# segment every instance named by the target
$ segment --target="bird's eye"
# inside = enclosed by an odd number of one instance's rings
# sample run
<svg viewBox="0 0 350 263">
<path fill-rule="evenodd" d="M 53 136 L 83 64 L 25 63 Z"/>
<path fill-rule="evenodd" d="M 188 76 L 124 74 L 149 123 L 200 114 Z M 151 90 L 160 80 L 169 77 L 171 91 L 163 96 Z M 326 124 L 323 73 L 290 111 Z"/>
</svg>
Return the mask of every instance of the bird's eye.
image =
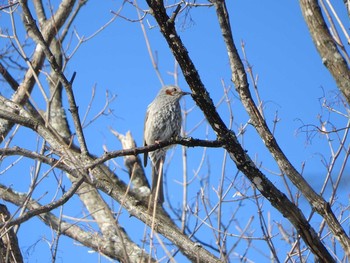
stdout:
<svg viewBox="0 0 350 263">
<path fill-rule="evenodd" d="M 172 87 L 174 88 L 168 89 L 166 90 L 166 94 L 171 96 L 176 95 L 174 93 L 178 92 L 178 89 L 176 87 Z"/>
</svg>

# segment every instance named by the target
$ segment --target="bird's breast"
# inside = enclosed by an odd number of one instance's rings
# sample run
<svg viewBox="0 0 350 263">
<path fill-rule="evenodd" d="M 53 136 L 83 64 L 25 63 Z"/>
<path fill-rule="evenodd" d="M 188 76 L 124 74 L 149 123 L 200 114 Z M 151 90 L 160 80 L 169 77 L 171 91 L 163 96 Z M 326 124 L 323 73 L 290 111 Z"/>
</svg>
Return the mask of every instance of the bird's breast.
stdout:
<svg viewBox="0 0 350 263">
<path fill-rule="evenodd" d="M 145 139 L 148 144 L 152 144 L 158 141 L 163 141 L 168 140 L 173 137 L 179 135 L 181 130 L 181 109 L 179 103 L 175 104 L 170 104 L 162 105 L 162 107 L 150 107 L 146 124 L 145 131 Z"/>
</svg>

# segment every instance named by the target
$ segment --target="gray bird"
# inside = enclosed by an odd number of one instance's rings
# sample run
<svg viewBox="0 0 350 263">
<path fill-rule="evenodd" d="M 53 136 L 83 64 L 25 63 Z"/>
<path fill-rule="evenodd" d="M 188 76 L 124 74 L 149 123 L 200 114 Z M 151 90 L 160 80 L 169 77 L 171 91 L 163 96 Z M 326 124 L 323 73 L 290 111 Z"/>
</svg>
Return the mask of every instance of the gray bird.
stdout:
<svg viewBox="0 0 350 263">
<path fill-rule="evenodd" d="M 168 85 L 163 87 L 159 92 L 156 97 L 148 107 L 146 114 L 144 128 L 144 146 L 151 145 L 177 137 L 180 135 L 182 119 L 179 101 L 182 96 L 190 94 L 190 93 L 182 91 L 178 86 Z M 166 154 L 166 152 L 171 146 L 153 151 L 149 153 L 152 166 L 152 197 L 155 198 L 157 189 L 158 180 L 160 180 L 157 200 L 160 204 L 164 202 L 163 184 L 163 166 Z M 147 166 L 148 153 L 144 153 L 144 166 Z"/>
</svg>

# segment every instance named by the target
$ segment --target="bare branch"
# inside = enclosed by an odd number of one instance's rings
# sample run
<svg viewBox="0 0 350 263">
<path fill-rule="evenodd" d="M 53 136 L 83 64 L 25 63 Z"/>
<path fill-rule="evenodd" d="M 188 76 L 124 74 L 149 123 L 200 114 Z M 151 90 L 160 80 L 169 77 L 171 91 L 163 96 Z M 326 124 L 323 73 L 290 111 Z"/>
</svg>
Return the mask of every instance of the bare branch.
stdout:
<svg viewBox="0 0 350 263">
<path fill-rule="evenodd" d="M 22 263 L 23 259 L 16 234 L 13 228 L 11 228 L 8 226 L 1 229 L 0 230 L 0 256 L 1 262 L 11 262 Z M 6 206 L 1 204 L 0 205 L 0 224 L 7 221 L 11 218 L 11 216 Z"/>
<path fill-rule="evenodd" d="M 300 0 L 300 6 L 306 23 L 308 27 L 314 43 L 321 57 L 323 63 L 328 69 L 337 83 L 337 86 L 343 94 L 346 99 L 349 104 L 350 102 L 350 71 L 348 65 L 339 51 L 338 52 L 337 46 L 333 38 L 330 33 L 324 20 L 317 0 Z M 348 255 L 350 257 L 350 251 Z"/>
<path fill-rule="evenodd" d="M 14 225 L 23 223 L 24 222 L 35 216 L 37 216 L 41 214 L 49 212 L 54 209 L 66 203 L 75 193 L 84 181 L 84 176 L 86 175 L 82 175 L 77 181 L 73 183 L 72 187 L 65 193 L 63 195 L 60 199 L 52 202 L 48 204 L 35 209 L 29 211 L 17 218 L 3 223 L 0 223 L 0 227 L 2 228 L 6 227 L 7 228 Z"/>
<path fill-rule="evenodd" d="M 170 145 L 177 144 L 190 147 L 211 147 L 215 148 L 222 147 L 223 142 L 217 141 L 211 141 L 191 138 L 190 136 L 186 138 L 179 138 L 173 139 L 166 141 L 162 141 L 156 144 L 141 147 L 137 147 L 128 149 L 120 150 L 109 152 L 104 153 L 102 157 L 96 159 L 91 167 L 87 168 L 92 168 L 100 164 L 101 164 L 110 159 L 122 156 L 133 155 L 137 155 L 143 153 L 157 150 L 166 147 Z M 1 118 L 1 112 L 0 115 Z"/>
<path fill-rule="evenodd" d="M 150 193 L 149 188 L 149 184 L 145 175 L 141 161 L 139 157 L 135 155 L 124 155 L 124 163 L 128 170 L 130 178 L 135 190 L 142 196 L 148 196 Z M 127 132 L 125 136 L 113 130 L 112 132 L 118 139 L 121 143 L 124 150 L 136 148 L 136 144 L 132 137 L 131 132 Z"/>
</svg>

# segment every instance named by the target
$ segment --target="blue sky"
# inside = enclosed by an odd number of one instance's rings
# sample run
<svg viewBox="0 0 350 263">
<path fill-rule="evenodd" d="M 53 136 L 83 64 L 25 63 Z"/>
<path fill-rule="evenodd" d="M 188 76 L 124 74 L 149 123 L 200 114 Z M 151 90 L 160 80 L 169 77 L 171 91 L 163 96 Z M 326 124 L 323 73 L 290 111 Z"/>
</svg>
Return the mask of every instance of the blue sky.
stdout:
<svg viewBox="0 0 350 263">
<path fill-rule="evenodd" d="M 258 85 L 261 98 L 264 102 L 267 121 L 271 128 L 276 111 L 280 119 L 276 129 L 276 136 L 280 145 L 297 169 L 306 161 L 305 176 L 316 189 L 320 189 L 325 171 L 320 162 L 320 152 L 326 156 L 330 153 L 325 138 L 317 134 L 311 142 L 307 142 L 306 134 L 297 132 L 303 123 L 319 125 L 317 116 L 323 112 L 319 100 L 324 94 L 330 94 L 337 89 L 335 83 L 323 64 L 313 44 L 296 1 L 227 1 L 235 43 L 241 54 L 240 44 L 243 40 L 249 62 L 253 67 L 254 74 L 259 76 Z M 139 23 L 117 18 L 113 23 L 93 38 L 83 44 L 70 60 L 66 70 L 68 80 L 74 71 L 78 73 L 73 85 L 80 114 L 84 114 L 90 100 L 92 87 L 96 85 L 96 94 L 88 120 L 100 111 L 105 102 L 106 89 L 117 98 L 109 105 L 114 114 L 100 118 L 85 129 L 89 150 L 94 154 L 99 155 L 103 153 L 103 144 L 110 150 L 120 149 L 120 144 L 110 132 L 110 127 L 121 133 L 131 131 L 138 145 L 142 146 L 144 116 L 147 106 L 153 99 L 161 86 L 152 66 Z M 234 117 L 233 130 L 236 134 L 239 126 L 247 122 L 248 118 L 238 98 L 230 81 L 230 70 L 226 51 L 217 22 L 214 8 L 192 8 L 189 16 L 180 13 L 177 23 L 180 35 L 201 76 L 203 83 L 216 103 L 223 96 L 222 79 L 227 86 L 232 86 L 229 96 Z M 113 15 L 110 11 L 117 11 L 121 1 L 90 1 L 81 11 L 74 25 L 77 35 L 88 37 L 106 23 Z M 148 15 L 145 22 L 152 50 L 157 57 L 160 72 L 166 84 L 174 84 L 174 79 L 168 72 L 174 72 L 174 60 L 157 27 L 151 29 L 147 27 L 147 22 L 156 27 L 155 21 Z M 248 126 L 244 139 L 244 146 L 252 158 L 262 164 L 264 168 L 279 171 L 252 126 Z M 181 163 L 181 146 L 175 149 L 174 157 L 167 171 L 167 183 L 172 189 L 171 196 L 174 204 L 181 201 L 181 186 L 174 181 L 182 181 L 177 176 Z M 97 257 L 76 245 L 71 251 L 72 241 L 63 237 L 59 253 L 63 262 L 69 262 L 72 257 L 78 256 L 86 262 L 95 262 Z M 217 187 L 224 153 L 221 149 L 208 149 L 207 158 L 210 165 L 212 187 L 208 187 L 214 197 L 212 189 Z M 36 220 L 22 226 L 19 233 L 19 238 L 23 248 L 28 247 L 37 241 L 37 236 L 30 238 L 34 225 L 45 231 L 41 236 L 50 238 L 51 233 Z M 40 253 L 29 254 L 29 262 L 49 262 L 47 244 L 41 240 L 37 248 Z M 200 162 L 203 149 L 188 149 L 190 178 Z M 203 117 L 202 113 L 195 107 L 189 115 L 187 123 L 187 130 L 191 130 Z M 255 207 L 246 202 L 239 217 L 245 219 L 257 213 Z M 277 222 L 287 222 L 264 200 L 265 215 L 270 212 Z M 131 19 L 137 19 L 136 10 L 127 4 L 120 14 Z M 207 126 L 205 122 L 190 136 L 205 139 Z M 229 123 L 228 105 L 224 101 L 218 109 L 225 122 Z M 78 200 L 72 200 L 79 209 L 66 207 L 70 216 L 81 216 Z M 200 184 L 199 180 L 190 186 L 190 196 L 188 200 L 193 201 Z M 231 178 L 237 173 L 234 165 L 228 160 L 226 177 Z M 284 186 L 280 177 L 264 172 L 277 186 Z M 336 125 L 344 126 L 347 120 L 332 115 L 331 119 Z M 138 224 L 135 219 L 130 219 L 125 214 L 120 220 L 126 224 Z M 179 84 L 183 90 L 190 91 L 180 72 L 179 77 Z M 127 182 L 129 176 L 121 169 L 117 169 L 117 174 Z M 186 109 L 194 107 L 191 97 L 186 97 Z M 226 217 L 236 208 L 234 204 L 227 207 Z M 3 182 L 16 184 L 10 176 L 6 175 Z M 67 53 L 71 53 L 77 42 L 73 34 L 73 42 Z M 347 15 L 340 4 L 337 8 L 343 18 Z M 203 178 L 210 168 L 205 166 L 200 172 Z M 257 252 L 249 256 L 254 260 L 259 259 L 261 255 Z M 140 238 L 138 229 L 133 233 L 135 240 Z M 24 192 L 28 183 L 24 179 L 23 188 L 17 189 Z M 209 139 L 216 139 L 209 127 Z M 146 10 L 146 3 L 140 1 L 140 6 Z M 240 183 L 245 185 L 244 177 L 240 175 Z M 346 196 L 339 198 L 339 202 L 346 202 Z M 118 158 L 116 162 L 122 166 L 124 161 Z M 306 212 L 309 206 L 301 204 Z M 288 247 L 281 247 L 282 251 L 288 251 Z M 231 191 L 230 200 L 235 192 Z M 26 172 L 30 168 L 21 168 Z M 150 167 L 145 170 L 150 174 Z M 17 141 L 18 145 L 24 141 Z M 38 191 L 38 196 L 43 193 Z"/>
</svg>

